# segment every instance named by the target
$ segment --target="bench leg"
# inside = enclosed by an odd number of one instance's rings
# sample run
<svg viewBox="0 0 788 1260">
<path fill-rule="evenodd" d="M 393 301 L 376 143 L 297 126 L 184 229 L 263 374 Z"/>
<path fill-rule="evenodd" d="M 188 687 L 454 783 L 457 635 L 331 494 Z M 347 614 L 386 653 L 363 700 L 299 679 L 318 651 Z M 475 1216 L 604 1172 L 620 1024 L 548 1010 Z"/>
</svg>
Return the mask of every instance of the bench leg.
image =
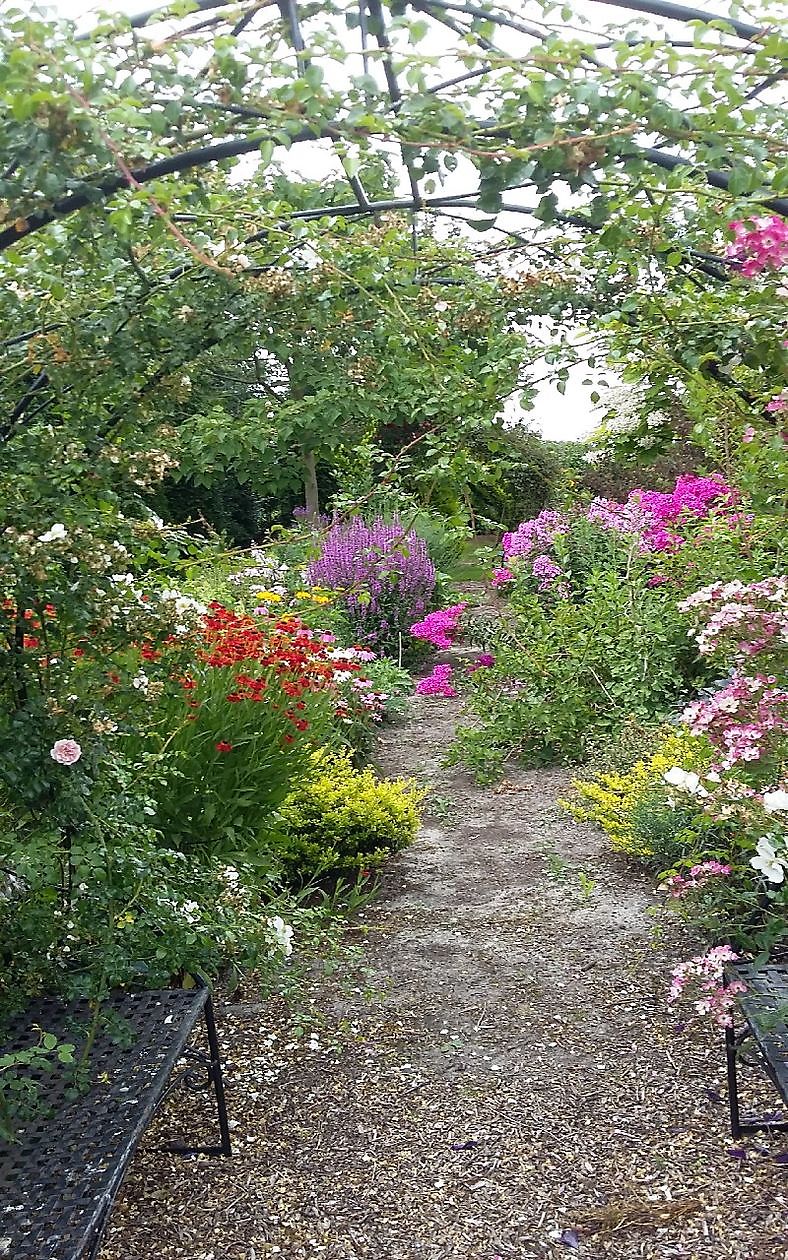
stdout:
<svg viewBox="0 0 788 1260">
<path fill-rule="evenodd" d="M 209 996 L 204 1009 L 204 1017 L 210 1057 L 209 1075 L 214 1089 L 217 1107 L 217 1113 L 220 1135 L 220 1144 L 215 1153 L 228 1156 L 232 1154 L 230 1134 L 222 1072 L 220 1050 L 215 1022 L 212 998 Z"/>
<path fill-rule="evenodd" d="M 734 1139 L 740 1138 L 742 1134 L 739 1106 L 737 1070 L 737 1039 L 732 1021 L 725 1029 L 725 1039 L 728 1097 L 729 1101 L 731 1134 Z"/>
</svg>

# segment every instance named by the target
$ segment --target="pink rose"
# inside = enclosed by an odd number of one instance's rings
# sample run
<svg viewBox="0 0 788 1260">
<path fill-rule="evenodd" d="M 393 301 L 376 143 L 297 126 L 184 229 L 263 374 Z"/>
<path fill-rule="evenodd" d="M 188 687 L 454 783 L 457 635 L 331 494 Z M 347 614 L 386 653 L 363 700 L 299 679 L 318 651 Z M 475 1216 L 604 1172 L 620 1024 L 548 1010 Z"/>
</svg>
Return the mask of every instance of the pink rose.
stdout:
<svg viewBox="0 0 788 1260">
<path fill-rule="evenodd" d="M 81 758 L 82 752 L 80 744 L 72 739 L 60 739 L 55 742 L 50 751 L 50 755 L 53 760 L 60 765 L 69 766 L 73 765 Z"/>
</svg>

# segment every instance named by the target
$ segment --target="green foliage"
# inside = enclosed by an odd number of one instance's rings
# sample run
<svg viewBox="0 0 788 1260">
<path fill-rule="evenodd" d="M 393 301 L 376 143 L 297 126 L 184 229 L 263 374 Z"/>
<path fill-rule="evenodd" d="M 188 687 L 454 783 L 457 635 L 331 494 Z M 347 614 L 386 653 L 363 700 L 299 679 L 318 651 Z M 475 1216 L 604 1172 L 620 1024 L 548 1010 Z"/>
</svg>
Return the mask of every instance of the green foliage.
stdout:
<svg viewBox="0 0 788 1260">
<path fill-rule="evenodd" d="M 655 870 L 662 870 L 708 842 L 701 838 L 709 831 L 694 804 L 670 808 L 663 782 L 663 775 L 676 765 L 690 771 L 704 772 L 712 761 L 712 750 L 705 740 L 696 738 L 679 728 L 664 728 L 655 736 L 652 729 L 650 751 L 621 770 L 589 770 L 572 784 L 579 798 L 565 804 L 576 819 L 597 822 L 609 837 L 614 850 L 643 860 Z M 622 760 L 627 760 L 633 745 L 630 739 L 617 742 Z"/>
<path fill-rule="evenodd" d="M 535 516 L 552 501 L 561 482 L 563 470 L 561 444 L 544 442 L 537 436 L 522 429 L 497 426 L 476 440 L 473 447 L 480 460 L 479 475 L 471 481 L 467 501 L 474 520 L 483 526 L 487 523 L 512 528 L 522 520 Z"/>
<path fill-rule="evenodd" d="M 371 769 L 355 770 L 348 757 L 332 755 L 318 758 L 312 775 L 292 793 L 279 812 L 279 831 L 274 841 L 276 850 L 292 880 L 350 872 L 365 874 L 380 866 L 386 857 L 411 843 L 415 837 L 418 825 L 418 805 L 423 793 L 408 780 L 379 780 Z"/>
<path fill-rule="evenodd" d="M 495 667 L 472 675 L 472 706 L 482 722 L 479 728 L 461 728 L 456 754 L 485 778 L 493 778 L 510 755 L 531 763 L 582 761 L 589 742 L 613 733 L 633 716 L 645 722 L 669 712 L 698 676 L 685 625 L 662 588 L 648 588 L 643 580 L 629 583 L 613 570 L 589 573 L 582 603 L 560 600 L 548 610 L 535 594 L 518 593 L 512 598 L 511 616 L 494 643 Z"/>
<path fill-rule="evenodd" d="M 72 1064 L 75 1046 L 71 1043 L 58 1041 L 56 1036 L 33 1025 L 33 1031 L 38 1033 L 38 1041 L 28 1048 L 0 1054 L 0 1140 L 13 1143 L 18 1140 L 15 1130 L 22 1123 L 35 1113 L 39 1102 L 41 1078 L 59 1066 Z"/>
</svg>

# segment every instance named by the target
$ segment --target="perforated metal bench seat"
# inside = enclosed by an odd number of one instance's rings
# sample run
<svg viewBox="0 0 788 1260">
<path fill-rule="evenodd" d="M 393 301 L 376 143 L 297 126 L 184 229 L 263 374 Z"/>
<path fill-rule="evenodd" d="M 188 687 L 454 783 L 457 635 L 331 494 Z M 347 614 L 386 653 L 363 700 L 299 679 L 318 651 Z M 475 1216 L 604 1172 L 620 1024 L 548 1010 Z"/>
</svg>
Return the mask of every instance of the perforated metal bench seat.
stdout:
<svg viewBox="0 0 788 1260">
<path fill-rule="evenodd" d="M 726 1048 L 728 1087 L 732 1136 L 738 1137 L 747 1132 L 765 1129 L 788 1129 L 788 1113 L 771 1116 L 743 1118 L 740 1112 L 738 1068 L 740 1060 L 754 1066 L 741 1051 L 747 1042 L 752 1042 L 757 1052 L 758 1062 L 788 1107 L 788 963 L 772 963 L 761 966 L 739 962 L 727 965 L 726 974 L 729 981 L 742 981 L 748 990 L 740 996 L 740 1007 L 744 1025 L 737 1031 L 735 1024 L 726 1029 Z"/>
<path fill-rule="evenodd" d="M 198 1061 L 204 1082 L 214 1087 L 221 1140 L 216 1147 L 190 1148 L 218 1154 L 231 1153 L 217 1038 L 208 988 L 122 993 L 102 1003 L 99 1030 L 89 1054 L 82 1080 L 59 1068 L 51 1073 L 34 1073 L 40 1093 L 34 1115 L 20 1126 L 15 1143 L 0 1142 L 0 1256 L 16 1260 L 77 1260 L 95 1256 L 112 1206 L 126 1169 L 152 1115 L 170 1087 L 173 1070 L 185 1053 Z M 87 1002 L 64 1003 L 47 999 L 35 1003 L 16 1019 L 2 1049 L 17 1050 L 37 1044 L 36 1026 L 75 1046 L 78 1060 L 94 1015 Z M 201 1015 L 205 1022 L 209 1052 L 187 1051 L 187 1043 Z"/>
</svg>

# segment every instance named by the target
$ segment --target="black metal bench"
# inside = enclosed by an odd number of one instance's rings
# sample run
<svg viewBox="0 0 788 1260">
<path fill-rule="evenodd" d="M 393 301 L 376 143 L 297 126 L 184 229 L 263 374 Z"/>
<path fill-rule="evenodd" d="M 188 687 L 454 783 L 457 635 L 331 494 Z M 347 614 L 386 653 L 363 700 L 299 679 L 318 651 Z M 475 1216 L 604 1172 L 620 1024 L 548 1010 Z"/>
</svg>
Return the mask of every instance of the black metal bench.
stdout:
<svg viewBox="0 0 788 1260">
<path fill-rule="evenodd" d="M 178 1082 L 214 1088 L 220 1137 L 216 1146 L 168 1146 L 182 1153 L 231 1154 L 219 1050 L 210 992 L 206 987 L 191 988 L 119 994 L 101 1004 L 99 1022 L 87 1002 L 62 1003 L 48 998 L 33 1005 L 15 1021 L 4 1049 L 19 1050 L 36 1043 L 34 1025 L 75 1046 L 77 1060 L 94 1024 L 99 1028 L 85 1061 L 84 1080 L 60 1070 L 38 1076 L 39 1098 L 33 1117 L 20 1125 L 17 1143 L 0 1142 L 0 1256 L 18 1260 L 80 1260 L 96 1256 L 113 1202 L 135 1149 L 156 1109 Z M 201 1016 L 204 1022 L 208 1052 L 186 1046 Z"/>
<path fill-rule="evenodd" d="M 726 1028 L 726 1058 L 731 1131 L 734 1138 L 739 1138 L 742 1134 L 759 1130 L 788 1130 L 788 1117 L 770 1116 L 741 1118 L 739 1102 L 738 1064 L 740 1060 L 763 1069 L 780 1095 L 784 1103 L 788 1105 L 788 964 L 769 964 L 762 966 L 744 963 L 730 963 L 726 969 L 727 981 L 740 981 L 748 987 L 746 993 L 742 993 L 739 1004 L 744 1023 L 737 1032 L 735 1023 Z M 751 1040 L 757 1053 L 757 1060 L 754 1064 L 742 1054 L 743 1046 Z"/>
</svg>

